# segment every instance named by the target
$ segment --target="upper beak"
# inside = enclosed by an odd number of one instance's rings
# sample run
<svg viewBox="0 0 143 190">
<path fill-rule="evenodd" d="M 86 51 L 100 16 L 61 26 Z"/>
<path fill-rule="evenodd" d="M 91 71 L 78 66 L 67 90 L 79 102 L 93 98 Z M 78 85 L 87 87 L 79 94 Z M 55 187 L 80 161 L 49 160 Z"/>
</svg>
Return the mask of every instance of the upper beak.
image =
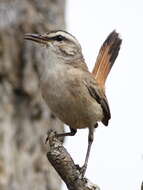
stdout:
<svg viewBox="0 0 143 190">
<path fill-rule="evenodd" d="M 34 41 L 38 43 L 47 44 L 45 43 L 49 40 L 48 39 L 46 36 L 38 34 L 32 34 L 28 33 L 24 35 L 24 39 L 29 40 L 30 40 Z"/>
</svg>

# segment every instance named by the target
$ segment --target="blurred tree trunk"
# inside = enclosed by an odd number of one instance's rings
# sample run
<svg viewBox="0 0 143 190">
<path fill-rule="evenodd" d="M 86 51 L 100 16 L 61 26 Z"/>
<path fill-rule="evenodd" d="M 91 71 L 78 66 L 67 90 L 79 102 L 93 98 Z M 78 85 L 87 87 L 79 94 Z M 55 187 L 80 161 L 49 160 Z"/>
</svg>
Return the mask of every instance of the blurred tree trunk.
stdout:
<svg viewBox="0 0 143 190">
<path fill-rule="evenodd" d="M 23 38 L 24 34 L 28 32 L 41 33 L 51 30 L 58 29 L 64 29 L 65 25 L 64 20 L 64 14 L 65 4 L 64 0 L 0 0 L 0 190 L 54 190 L 59 189 L 61 182 L 53 168 L 49 164 L 46 158 L 46 151 L 47 147 L 44 143 L 45 134 L 49 128 L 56 128 L 59 132 L 63 131 L 63 125 L 50 111 L 43 101 L 39 92 L 38 71 L 36 65 L 38 62 L 45 61 L 40 48 L 36 47 L 31 43 L 25 42 Z"/>
</svg>

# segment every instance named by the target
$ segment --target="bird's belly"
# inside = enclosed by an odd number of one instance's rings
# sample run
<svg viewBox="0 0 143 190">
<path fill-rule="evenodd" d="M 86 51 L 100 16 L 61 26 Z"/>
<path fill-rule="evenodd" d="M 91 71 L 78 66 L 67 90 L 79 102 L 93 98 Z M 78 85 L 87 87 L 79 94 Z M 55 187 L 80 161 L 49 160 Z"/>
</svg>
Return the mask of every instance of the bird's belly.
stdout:
<svg viewBox="0 0 143 190">
<path fill-rule="evenodd" d="M 68 89 L 64 88 L 65 84 L 62 84 L 60 81 L 60 85 L 56 83 L 57 84 L 50 84 L 43 86 L 42 90 L 42 94 L 51 111 L 53 111 L 58 118 L 66 124 L 73 128 L 83 128 L 90 127 L 95 124 L 96 124 L 97 121 L 101 121 L 103 116 L 102 108 L 101 107 L 96 101 L 91 98 L 87 98 L 86 95 L 81 92 L 75 88 L 74 93 L 71 93 Z"/>
</svg>

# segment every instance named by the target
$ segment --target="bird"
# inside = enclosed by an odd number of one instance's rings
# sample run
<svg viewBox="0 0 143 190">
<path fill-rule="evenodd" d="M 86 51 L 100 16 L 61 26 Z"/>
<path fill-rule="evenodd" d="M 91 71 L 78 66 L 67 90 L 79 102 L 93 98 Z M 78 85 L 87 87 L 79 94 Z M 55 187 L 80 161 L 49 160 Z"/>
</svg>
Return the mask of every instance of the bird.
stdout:
<svg viewBox="0 0 143 190">
<path fill-rule="evenodd" d="M 83 177 L 84 176 L 87 168 L 91 147 L 94 137 L 94 130 L 98 127 L 98 123 L 101 122 L 107 127 L 111 116 L 109 105 L 106 95 L 105 88 L 105 83 L 108 75 L 118 55 L 122 41 L 118 33 L 114 30 L 110 33 L 104 42 L 99 51 L 96 61 L 95 65 L 91 73 L 88 68 L 83 55 L 81 46 L 77 39 L 73 35 L 66 31 L 62 30 L 56 30 L 41 34 L 36 34 L 28 33 L 23 37 L 27 40 L 33 41 L 43 46 L 42 52 L 44 52 L 45 59 L 46 61 L 39 62 L 37 66 L 40 72 L 39 76 L 39 80 L 41 92 L 43 98 L 48 106 L 55 115 L 57 117 L 64 123 L 68 125 L 70 129 L 70 132 L 63 133 L 61 134 L 57 134 L 58 137 L 65 136 L 74 136 L 78 129 L 88 128 L 88 145 L 87 149 L 84 163 L 80 170 Z"/>
</svg>

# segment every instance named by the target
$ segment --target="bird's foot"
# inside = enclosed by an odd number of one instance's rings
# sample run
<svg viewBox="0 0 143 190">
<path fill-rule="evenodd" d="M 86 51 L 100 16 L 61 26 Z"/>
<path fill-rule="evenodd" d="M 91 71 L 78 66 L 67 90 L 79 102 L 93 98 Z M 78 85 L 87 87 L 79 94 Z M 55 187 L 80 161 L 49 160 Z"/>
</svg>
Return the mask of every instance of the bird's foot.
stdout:
<svg viewBox="0 0 143 190">
<path fill-rule="evenodd" d="M 81 176 L 83 179 L 87 168 L 87 164 L 84 164 L 81 168 L 80 166 L 79 172 L 80 170 Z"/>
<path fill-rule="evenodd" d="M 56 137 L 56 133 L 57 135 L 56 131 L 55 131 L 51 129 L 49 131 L 48 129 L 46 140 L 45 138 L 45 143 L 46 145 L 49 139 L 49 135 L 50 137 L 51 135 L 55 137 Z"/>
</svg>

